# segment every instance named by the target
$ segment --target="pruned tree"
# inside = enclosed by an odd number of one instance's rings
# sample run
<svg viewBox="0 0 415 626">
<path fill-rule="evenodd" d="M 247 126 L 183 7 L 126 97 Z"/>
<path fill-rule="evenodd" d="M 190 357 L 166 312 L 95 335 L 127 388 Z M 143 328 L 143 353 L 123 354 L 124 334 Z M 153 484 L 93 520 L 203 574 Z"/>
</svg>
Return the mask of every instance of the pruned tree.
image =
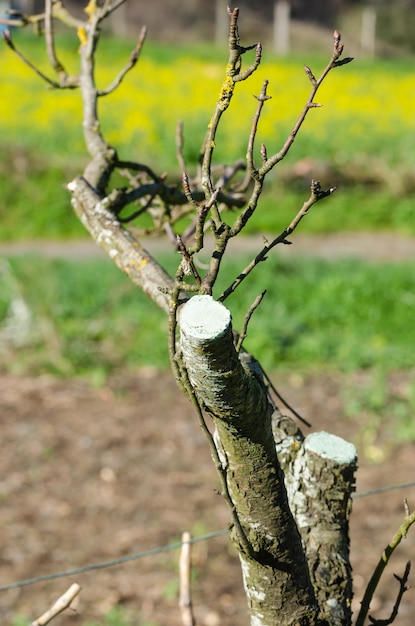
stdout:
<svg viewBox="0 0 415 626">
<path fill-rule="evenodd" d="M 244 349 L 248 322 L 263 295 L 253 303 L 239 332 L 231 326 L 231 296 L 277 244 L 291 244 L 288 238 L 313 206 L 333 193 L 335 188 L 322 189 L 320 182 L 312 180 L 310 195 L 289 225 L 262 249 L 221 294 L 215 285 L 230 241 L 243 233 L 244 228 L 256 213 L 267 175 L 285 158 L 309 112 L 320 105 L 315 100 L 319 87 L 331 71 L 353 60 L 342 57 L 343 47 L 339 31 L 334 31 L 332 56 L 318 78 L 307 65 L 304 74 L 311 91 L 282 147 L 269 153 L 264 144 L 258 146 L 258 124 L 265 106 L 269 106 L 268 81 L 264 81 L 256 102 L 250 135 L 247 139 L 246 159 L 218 170 L 215 160 L 217 130 L 240 83 L 249 79 L 261 63 L 261 43 L 242 46 L 238 31 L 238 9 L 229 10 L 229 58 L 219 96 L 208 127 L 196 171 L 191 176 L 183 159 L 181 126 L 177 134 L 177 153 L 183 176 L 181 187 L 141 162 L 122 159 L 105 138 L 100 124 L 99 103 L 116 89 L 138 62 L 147 32 L 143 29 L 128 62 L 109 86 L 100 87 L 95 81 L 95 57 L 102 24 L 125 0 L 89 1 L 84 22 L 72 16 L 60 0 L 46 0 L 44 13 L 34 16 L 14 15 L 14 22 L 37 24 L 44 33 L 48 58 L 55 75 L 50 78 L 18 50 L 7 32 L 6 43 L 49 85 L 58 89 L 79 89 L 83 104 L 83 133 L 90 158 L 83 172 L 68 184 L 73 209 L 96 243 L 104 249 L 115 264 L 169 316 L 168 348 L 173 372 L 179 386 L 193 404 L 209 445 L 231 516 L 230 537 L 239 554 L 252 626 L 291 626 L 295 624 L 345 626 L 351 623 L 352 578 L 350 565 L 348 528 L 357 459 L 354 445 L 322 431 L 304 436 L 295 420 L 282 414 L 277 404 L 283 401 L 256 358 Z M 170 275 L 140 242 L 140 220 L 145 212 L 152 219 L 152 233 L 164 232 L 182 256 L 175 275 Z M 56 18 L 76 29 L 80 42 L 80 73 L 70 76 L 58 57 L 53 24 Z M 201 274 L 193 259 L 202 249 L 209 250 L 210 258 L 207 270 Z M 192 214 L 194 222 L 183 232 L 177 231 L 180 218 Z M 371 601 L 365 599 L 359 619 L 363 624 Z M 113 185 L 115 173 L 126 179 L 123 187 Z M 415 518 L 409 515 L 403 536 Z"/>
</svg>

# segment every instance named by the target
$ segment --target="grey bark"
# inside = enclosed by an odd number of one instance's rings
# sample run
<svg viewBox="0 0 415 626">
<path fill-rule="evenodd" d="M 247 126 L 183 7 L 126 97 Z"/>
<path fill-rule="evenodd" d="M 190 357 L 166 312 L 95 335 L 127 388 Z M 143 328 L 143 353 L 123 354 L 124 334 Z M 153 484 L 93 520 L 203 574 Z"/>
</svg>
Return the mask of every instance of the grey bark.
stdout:
<svg viewBox="0 0 415 626">
<path fill-rule="evenodd" d="M 243 534 L 249 545 L 248 551 L 234 527 L 231 537 L 239 552 L 252 626 L 269 626 L 273 624 L 284 626 L 302 623 L 317 624 L 316 602 L 300 537 L 288 504 L 283 474 L 278 462 L 271 424 L 271 409 L 265 387 L 240 361 L 234 346 L 230 313 L 225 307 L 208 296 L 195 296 L 183 306 L 180 318 L 180 344 L 189 379 L 202 405 L 213 419 L 216 429 L 215 438 L 233 507 Z"/>
<path fill-rule="evenodd" d="M 352 578 L 349 550 L 349 519 L 351 511 L 351 496 L 355 486 L 354 477 L 357 466 L 357 455 L 355 447 L 350 443 L 336 436 L 323 432 L 312 433 L 304 439 L 297 429 L 293 428 L 288 419 L 274 414 L 273 419 L 274 436 L 276 440 L 277 451 L 284 473 L 290 507 L 301 535 L 313 585 L 319 607 L 320 620 L 326 620 L 332 626 L 343 626 L 351 624 Z"/>
<path fill-rule="evenodd" d="M 174 281 L 131 232 L 122 226 L 108 206 L 109 202 L 103 197 L 81 176 L 73 180 L 68 186 L 72 196 L 71 202 L 75 212 L 96 243 L 103 248 L 116 265 L 160 307 L 167 313 L 169 309 L 170 293 L 173 289 Z"/>
</svg>

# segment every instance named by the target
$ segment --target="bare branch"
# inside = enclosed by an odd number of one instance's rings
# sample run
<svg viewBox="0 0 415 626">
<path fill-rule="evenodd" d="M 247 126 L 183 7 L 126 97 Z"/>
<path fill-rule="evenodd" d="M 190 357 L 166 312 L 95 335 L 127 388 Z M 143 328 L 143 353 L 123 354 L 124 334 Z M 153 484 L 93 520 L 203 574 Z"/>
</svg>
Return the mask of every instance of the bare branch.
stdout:
<svg viewBox="0 0 415 626">
<path fill-rule="evenodd" d="M 286 400 L 277 389 L 266 372 L 261 367 L 263 375 L 267 382 L 270 388 L 276 396 L 291 413 L 301 422 L 308 427 L 311 428 L 312 424 L 298 413 Z"/>
<path fill-rule="evenodd" d="M 372 599 L 382 575 L 393 553 L 402 540 L 407 534 L 410 528 L 415 522 L 415 511 L 411 515 L 407 516 L 392 539 L 390 543 L 386 546 L 368 584 L 361 603 L 361 608 L 356 621 L 356 626 L 363 626 L 369 610 Z"/>
<path fill-rule="evenodd" d="M 252 177 L 257 178 L 258 172 L 254 164 L 254 159 L 253 155 L 254 145 L 256 135 L 259 121 L 263 106 L 266 100 L 270 100 L 271 96 L 267 95 L 268 80 L 265 80 L 262 87 L 261 92 L 259 96 L 255 96 L 258 101 L 258 105 L 253 120 L 251 131 L 249 138 L 247 153 L 247 157 L 248 171 Z"/>
<path fill-rule="evenodd" d="M 31 69 L 50 86 L 56 88 L 67 88 L 71 89 L 75 88 L 79 86 L 78 77 L 66 77 L 68 78 L 67 82 L 62 83 L 54 80 L 50 78 L 43 72 L 38 68 L 18 49 L 16 47 L 13 42 L 9 31 L 7 29 L 3 34 L 3 38 L 10 49 Z"/>
<path fill-rule="evenodd" d="M 196 221 L 186 230 L 183 236 L 183 239 L 189 239 L 194 233 L 194 244 L 191 248 L 191 252 L 194 253 L 198 252 L 203 248 L 204 240 L 204 233 L 207 226 L 206 223 L 206 219 L 212 205 L 217 202 L 218 199 L 221 195 L 219 187 L 212 195 L 210 201 L 203 205 L 198 206 Z"/>
<path fill-rule="evenodd" d="M 312 88 L 308 98 L 293 129 L 287 138 L 281 150 L 268 159 L 259 171 L 260 176 L 268 172 L 279 162 L 286 156 L 294 141 L 310 109 L 322 106 L 314 101 L 315 97 L 319 88 L 327 76 L 330 71 L 334 68 L 351 62 L 353 59 L 349 57 L 341 61 L 339 59 L 343 51 L 343 44 L 340 43 L 341 37 L 339 32 L 336 29 L 333 34 L 334 45 L 332 57 L 318 79 L 315 78 L 313 73 L 309 67 L 305 66 L 305 71 L 312 85 Z"/>
<path fill-rule="evenodd" d="M 181 237 L 177 234 L 177 242 L 178 248 L 182 256 L 182 260 L 181 264 L 183 271 L 184 275 L 188 275 L 192 274 L 199 288 L 201 284 L 201 279 L 199 274 L 195 266 L 193 261 L 192 256 L 187 249 Z"/>
<path fill-rule="evenodd" d="M 110 202 L 99 195 L 83 177 L 78 177 L 71 182 L 68 187 L 72 195 L 72 207 L 97 244 L 102 247 L 117 266 L 159 306 L 167 312 L 169 311 L 170 295 L 174 287 L 174 281 L 152 256 L 145 249 L 132 233 L 124 228 L 109 208 Z"/>
<path fill-rule="evenodd" d="M 322 199 L 332 194 L 337 188 L 333 187 L 325 191 L 322 190 L 319 181 L 312 181 L 311 186 L 311 194 L 309 198 L 303 205 L 288 227 L 277 237 L 271 243 L 267 243 L 259 253 L 245 268 L 225 291 L 219 296 L 218 300 L 222 302 L 230 295 L 231 295 L 242 282 L 257 265 L 267 259 L 267 255 L 272 248 L 279 244 L 284 244 L 288 245 L 292 243 L 287 240 L 287 236 L 291 235 L 298 225 L 301 220 L 305 217 L 312 206 Z"/>
<path fill-rule="evenodd" d="M 57 19 L 67 26 L 77 29 L 83 26 L 83 21 L 78 19 L 69 12 L 63 4 L 62 0 L 54 0 L 52 8 L 53 13 L 53 17 Z"/>
<path fill-rule="evenodd" d="M 144 25 L 141 30 L 139 39 L 137 44 L 130 56 L 129 62 L 127 64 L 119 73 L 117 77 L 114 80 L 106 89 L 97 91 L 97 97 L 105 96 L 113 92 L 121 83 L 129 71 L 134 68 L 138 60 L 143 46 L 146 38 L 147 29 Z"/>
<path fill-rule="evenodd" d="M 254 312 L 260 305 L 266 293 L 265 289 L 260 295 L 258 295 L 252 304 L 249 308 L 245 316 L 243 324 L 236 346 L 236 351 L 239 352 L 242 346 L 244 340 L 246 339 L 248 326 L 251 318 Z"/>
<path fill-rule="evenodd" d="M 107 0 L 104 8 L 102 11 L 102 19 L 104 19 L 111 15 L 114 11 L 115 11 L 123 4 L 128 0 L 116 0 L 116 1 L 112 3 Z"/>
<path fill-rule="evenodd" d="M 211 171 L 213 154 L 215 146 L 216 133 L 222 116 L 229 106 L 234 92 L 235 83 L 246 79 L 256 70 L 260 63 L 261 57 L 261 48 L 260 44 L 256 44 L 247 48 L 241 47 L 238 30 L 238 21 L 239 11 L 236 7 L 233 11 L 228 10 L 230 18 L 229 43 L 229 58 L 225 77 L 213 115 L 210 121 L 206 138 L 205 137 L 203 158 L 201 168 L 201 183 L 205 193 L 206 200 L 209 200 L 214 190 Z M 256 55 L 254 63 L 241 74 L 242 56 L 245 52 L 254 47 L 256 48 Z M 211 213 L 216 231 L 221 227 L 222 221 L 217 207 L 213 204 Z"/>
<path fill-rule="evenodd" d="M 391 613 L 390 617 L 386 619 L 375 619 L 369 615 L 368 618 L 370 622 L 376 626 L 388 626 L 394 622 L 398 614 L 399 608 L 404 594 L 409 588 L 407 585 L 411 565 L 410 561 L 408 561 L 405 568 L 404 575 L 401 577 L 395 574 L 394 575 L 395 579 L 399 582 L 399 588 L 396 600 Z"/>
<path fill-rule="evenodd" d="M 51 66 L 61 78 L 61 82 L 67 79 L 67 74 L 63 66 L 56 56 L 54 36 L 53 21 L 52 8 L 53 0 L 45 0 L 45 40 L 49 61 Z"/>
<path fill-rule="evenodd" d="M 45 36 L 48 55 L 51 66 L 57 73 L 59 77 L 59 88 L 72 88 L 79 87 L 79 75 L 69 75 L 63 66 L 56 56 L 54 40 L 55 38 L 53 24 L 54 13 L 53 12 L 54 4 L 53 0 L 48 0 L 45 5 L 46 9 L 45 14 Z"/>
<path fill-rule="evenodd" d="M 177 124 L 176 133 L 176 154 L 177 160 L 183 176 L 186 170 L 186 166 L 183 154 L 184 141 L 183 134 L 183 121 L 179 120 Z"/>
</svg>

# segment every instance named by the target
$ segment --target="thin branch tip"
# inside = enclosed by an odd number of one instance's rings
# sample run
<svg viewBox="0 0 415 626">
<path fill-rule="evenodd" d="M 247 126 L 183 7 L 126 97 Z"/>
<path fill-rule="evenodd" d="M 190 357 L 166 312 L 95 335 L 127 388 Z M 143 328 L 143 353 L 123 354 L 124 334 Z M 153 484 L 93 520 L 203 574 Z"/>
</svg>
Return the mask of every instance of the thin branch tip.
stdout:
<svg viewBox="0 0 415 626">
<path fill-rule="evenodd" d="M 306 74 L 313 86 L 315 86 L 317 85 L 317 81 L 310 67 L 306 65 L 304 66 L 304 70 Z"/>
<path fill-rule="evenodd" d="M 3 37 L 6 42 L 9 43 L 11 42 L 11 37 L 10 30 L 8 29 L 4 29 L 3 32 Z"/>
</svg>

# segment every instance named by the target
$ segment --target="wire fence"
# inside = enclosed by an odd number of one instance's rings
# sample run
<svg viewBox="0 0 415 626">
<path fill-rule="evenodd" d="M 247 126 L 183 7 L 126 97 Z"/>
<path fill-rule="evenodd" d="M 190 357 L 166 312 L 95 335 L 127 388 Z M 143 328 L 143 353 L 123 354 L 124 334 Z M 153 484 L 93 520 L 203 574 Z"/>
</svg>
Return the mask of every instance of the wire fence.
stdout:
<svg viewBox="0 0 415 626">
<path fill-rule="evenodd" d="M 112 567 L 143 558 L 178 549 L 183 545 L 182 541 L 178 541 L 166 545 L 103 562 L 41 576 L 19 581 L 6 585 L 0 587 L 0 592 L 6 591 L 38 583 L 80 574 Z M 352 495 L 352 499 L 358 499 L 391 491 L 415 487 L 415 481 L 396 484 L 356 493 Z M 219 537 L 228 534 L 228 529 L 221 529 L 210 533 L 191 538 L 189 543 L 193 544 Z"/>
</svg>

